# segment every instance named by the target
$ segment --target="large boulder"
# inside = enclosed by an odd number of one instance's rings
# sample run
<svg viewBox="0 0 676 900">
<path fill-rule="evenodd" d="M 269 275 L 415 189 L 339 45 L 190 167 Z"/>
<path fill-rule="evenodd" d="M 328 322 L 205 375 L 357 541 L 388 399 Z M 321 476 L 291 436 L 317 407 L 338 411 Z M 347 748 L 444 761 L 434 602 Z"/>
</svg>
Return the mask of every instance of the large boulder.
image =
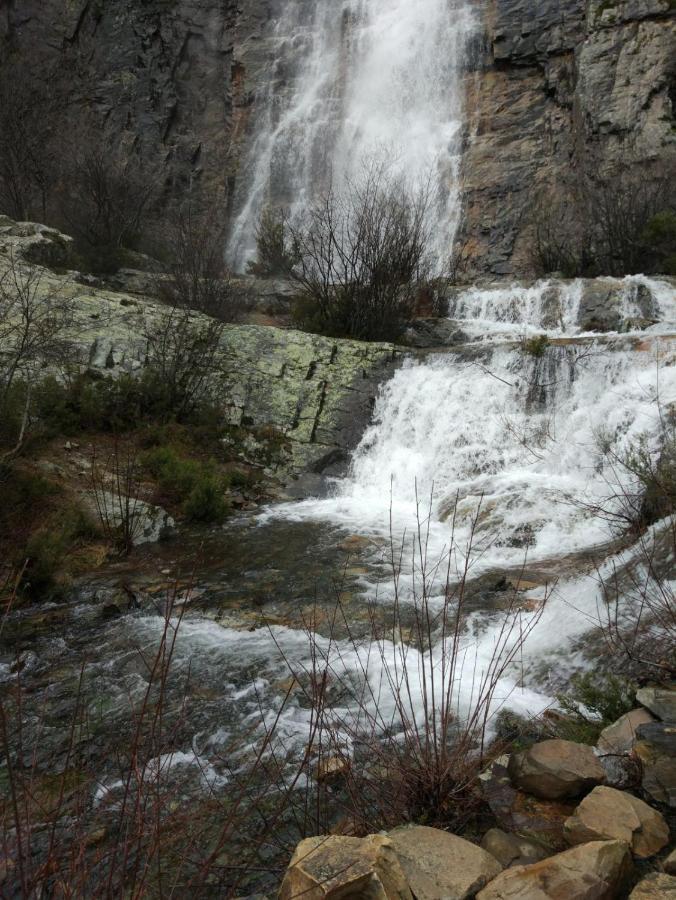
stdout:
<svg viewBox="0 0 676 900">
<path fill-rule="evenodd" d="M 371 898 L 375 900 L 414 900 L 392 842 L 385 836 L 373 835 L 363 839 L 340 836 L 322 836 L 305 839 L 299 843 L 287 869 L 279 894 L 279 900 L 288 900 L 301 896 L 306 900 L 321 900 L 325 898 Z"/>
<path fill-rule="evenodd" d="M 477 900 L 577 900 L 616 900 L 624 883 L 631 872 L 631 855 L 627 844 L 621 841 L 603 841 L 584 844 L 532 865 L 512 868 L 505 871 L 478 893 Z"/>
<path fill-rule="evenodd" d="M 637 739 L 636 732 L 639 726 L 654 721 L 652 716 L 645 708 L 638 708 L 627 713 L 602 731 L 597 743 L 598 751 L 603 754 L 623 754 L 631 752 Z"/>
<path fill-rule="evenodd" d="M 598 840 L 622 840 L 629 844 L 635 856 L 642 858 L 653 856 L 666 846 L 669 840 L 669 828 L 663 816 L 643 801 L 627 793 L 608 787 L 601 786 L 595 788 L 580 804 L 572 817 L 567 820 L 564 827 L 565 835 L 572 845 Z"/>
<path fill-rule="evenodd" d="M 636 696 L 639 703 L 664 722 L 676 723 L 676 691 L 669 688 L 651 687 L 647 687 L 638 691 Z"/>
<path fill-rule="evenodd" d="M 666 874 L 653 872 L 638 883 L 630 895 L 629 900 L 676 900 L 676 878 Z"/>
<path fill-rule="evenodd" d="M 605 772 L 592 747 L 564 740 L 548 740 L 535 745 L 526 751 L 512 755 L 509 762 L 508 771 L 513 784 L 517 787 L 540 798 L 556 800 L 577 797 L 605 781 Z"/>
<path fill-rule="evenodd" d="M 476 893 L 502 871 L 502 865 L 489 853 L 466 840 L 438 829 L 422 826 L 405 826 L 389 832 L 388 836 L 399 858 L 400 863 L 416 900 L 437 900 L 442 897 L 448 900 L 463 900 L 474 897 Z"/>
</svg>

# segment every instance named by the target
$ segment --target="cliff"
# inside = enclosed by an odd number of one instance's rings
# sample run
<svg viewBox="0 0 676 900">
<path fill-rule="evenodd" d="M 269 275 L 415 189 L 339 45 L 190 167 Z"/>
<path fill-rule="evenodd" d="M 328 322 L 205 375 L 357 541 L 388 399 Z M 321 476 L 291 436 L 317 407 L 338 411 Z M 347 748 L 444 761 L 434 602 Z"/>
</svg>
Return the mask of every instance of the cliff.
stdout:
<svg viewBox="0 0 676 900">
<path fill-rule="evenodd" d="M 478 270 L 501 274 L 521 273 L 526 269 L 529 237 L 526 212 L 539 187 L 560 184 L 563 174 L 580 172 L 590 164 L 597 169 L 620 160 L 638 163 L 676 157 L 676 6 L 672 0 L 485 0 L 482 6 L 482 27 L 472 50 L 467 81 L 467 144 L 464 161 L 468 247 Z"/>
<path fill-rule="evenodd" d="M 466 87 L 467 132 L 464 165 L 467 245 L 477 273 L 522 274 L 526 267 L 529 236 L 525 214 L 538 186 L 557 183 L 563 174 L 581 170 L 592 155 L 594 167 L 626 158 L 639 162 L 676 155 L 676 7 L 673 0 L 479 0 L 480 27 L 470 51 Z M 255 96 L 270 58 L 267 23 L 274 19 L 276 0 L 116 0 L 6 0 L 0 11 L 0 79 L 14 78 L 58 100 L 57 129 L 74 152 L 81 128 L 91 126 L 126 146 L 131 144 L 162 173 L 168 196 L 183 195 L 188 188 L 218 201 L 225 210 L 234 197 L 238 168 L 255 108 Z"/>
</svg>

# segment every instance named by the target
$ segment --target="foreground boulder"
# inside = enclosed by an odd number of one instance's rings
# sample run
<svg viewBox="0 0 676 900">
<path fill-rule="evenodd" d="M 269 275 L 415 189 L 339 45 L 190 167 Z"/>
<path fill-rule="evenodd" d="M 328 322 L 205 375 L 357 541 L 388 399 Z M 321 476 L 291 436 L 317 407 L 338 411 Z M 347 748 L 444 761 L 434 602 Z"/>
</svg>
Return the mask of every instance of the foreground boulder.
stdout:
<svg viewBox="0 0 676 900">
<path fill-rule="evenodd" d="M 392 842 L 386 836 L 372 835 L 363 839 L 340 836 L 322 836 L 305 839 L 299 843 L 287 869 L 279 894 L 279 900 L 288 900 L 301 896 L 306 900 L 320 900 L 324 898 L 362 897 L 377 900 L 414 900 Z"/>
<path fill-rule="evenodd" d="M 631 893 L 629 900 L 676 900 L 676 878 L 662 873 L 651 873 L 638 884 Z"/>
<path fill-rule="evenodd" d="M 563 740 L 548 740 L 537 744 L 526 751 L 512 755 L 509 762 L 508 771 L 513 784 L 522 790 L 541 798 L 554 800 L 577 797 L 605 781 L 605 772 L 592 748 L 586 745 Z"/>
<path fill-rule="evenodd" d="M 580 804 L 572 817 L 567 820 L 564 826 L 565 835 L 571 844 L 581 844 L 589 841 L 606 840 L 621 840 L 629 844 L 635 856 L 642 858 L 653 856 L 666 846 L 669 840 L 669 828 L 663 816 L 643 801 L 627 793 L 601 786 L 595 788 Z"/>
<path fill-rule="evenodd" d="M 463 900 L 474 897 L 476 893 L 502 871 L 502 866 L 490 853 L 463 839 L 438 829 L 422 826 L 405 826 L 391 831 L 388 836 L 396 852 L 410 888 L 417 900 L 437 900 L 442 897 L 451 900 Z"/>
<path fill-rule="evenodd" d="M 505 871 L 478 893 L 477 900 L 565 900 L 616 900 L 623 885 L 631 871 L 631 856 L 627 844 L 621 841 L 588 843 L 564 852 L 532 865 L 512 868 Z"/>
<path fill-rule="evenodd" d="M 631 711 L 622 716 L 614 723 L 603 730 L 600 735 L 597 744 L 598 750 L 604 754 L 623 754 L 631 752 L 637 739 L 637 730 L 639 726 L 653 722 L 653 717 L 646 709 L 640 708 Z"/>
</svg>

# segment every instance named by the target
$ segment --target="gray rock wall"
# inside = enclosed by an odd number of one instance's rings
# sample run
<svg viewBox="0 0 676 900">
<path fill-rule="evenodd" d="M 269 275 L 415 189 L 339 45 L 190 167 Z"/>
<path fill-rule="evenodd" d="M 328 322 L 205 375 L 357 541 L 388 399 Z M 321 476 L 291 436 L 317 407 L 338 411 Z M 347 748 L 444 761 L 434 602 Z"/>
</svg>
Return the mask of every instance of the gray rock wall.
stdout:
<svg viewBox="0 0 676 900">
<path fill-rule="evenodd" d="M 584 159 L 592 155 L 597 166 L 628 159 L 640 162 L 676 157 L 676 8 L 670 0 L 482 0 L 483 31 L 475 45 L 467 80 L 467 146 L 464 161 L 469 246 L 477 271 L 498 274 L 523 273 L 527 268 L 529 239 L 524 214 L 539 185 L 559 183 L 562 175 L 581 171 Z"/>
</svg>

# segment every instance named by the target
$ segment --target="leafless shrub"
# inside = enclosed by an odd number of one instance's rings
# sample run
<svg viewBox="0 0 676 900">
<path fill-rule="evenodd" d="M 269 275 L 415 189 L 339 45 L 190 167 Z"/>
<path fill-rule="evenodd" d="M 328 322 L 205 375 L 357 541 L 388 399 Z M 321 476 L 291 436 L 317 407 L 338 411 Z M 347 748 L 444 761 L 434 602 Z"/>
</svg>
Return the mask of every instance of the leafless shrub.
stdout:
<svg viewBox="0 0 676 900">
<path fill-rule="evenodd" d="M 582 173 L 539 190 L 535 197 L 529 214 L 532 233 L 531 262 L 536 273 L 544 275 L 559 272 L 567 277 L 667 272 L 675 257 L 676 209 L 672 187 L 676 172 L 675 165 L 666 161 L 649 164 L 637 164 L 632 159 L 605 169 L 590 159 Z"/>
<path fill-rule="evenodd" d="M 136 247 L 148 220 L 149 214 L 158 193 L 158 180 L 154 172 L 150 171 L 134 153 L 103 143 L 95 144 L 89 134 L 83 138 L 84 149 L 63 177 L 64 185 L 60 202 L 62 215 L 69 230 L 75 238 L 78 248 L 84 259 L 94 270 L 104 272 L 117 270 L 124 259 L 123 250 Z"/>
<path fill-rule="evenodd" d="M 56 98 L 50 98 L 49 109 L 45 97 L 36 95 L 29 87 L 23 72 L 11 67 L 4 69 L 0 84 L 0 209 L 19 221 L 40 217 L 42 221 L 46 220 L 48 200 L 53 184 L 55 167 L 50 148 L 50 126 Z"/>
<path fill-rule="evenodd" d="M 306 226 L 290 227 L 291 243 L 300 260 L 291 272 L 300 289 L 299 318 L 306 327 L 329 334 L 368 340 L 397 338 L 413 314 L 420 287 L 428 278 L 428 215 L 430 195 L 429 189 L 413 190 L 389 173 L 386 164 L 376 161 L 366 164 L 362 179 L 340 191 L 331 189 L 310 213 Z"/>
<path fill-rule="evenodd" d="M 201 315 L 188 308 L 178 305 L 159 310 L 146 320 L 145 337 L 147 344 L 146 368 L 143 376 L 145 391 L 157 417 L 181 419 L 189 415 L 214 392 L 212 379 L 219 373 L 218 359 L 224 324 L 219 320 Z"/>
<path fill-rule="evenodd" d="M 11 253 L 8 266 L 0 278 L 0 419 L 0 434 L 3 444 L 8 445 L 0 459 L 7 459 L 21 449 L 26 436 L 30 419 L 32 387 L 41 367 L 62 362 L 67 354 L 66 332 L 73 323 L 73 305 L 62 292 L 45 285 L 45 272 L 37 267 L 21 265 Z"/>
<path fill-rule="evenodd" d="M 350 833 L 363 834 L 417 819 L 459 831 L 475 816 L 480 802 L 474 790 L 477 775 L 487 763 L 487 732 L 506 697 L 498 696 L 503 678 L 514 669 L 524 644 L 541 617 L 546 599 L 536 611 L 523 614 L 515 591 L 494 632 L 493 650 L 489 660 L 480 662 L 469 629 L 468 589 L 470 567 L 476 552 L 474 544 L 478 510 L 458 570 L 454 572 L 455 554 L 449 554 L 445 561 L 429 559 L 426 520 L 419 520 L 409 545 L 391 543 L 390 556 L 394 597 L 391 621 L 384 627 L 378 603 L 371 606 L 370 629 L 366 638 L 358 638 L 338 597 L 329 639 L 318 640 L 313 621 L 306 624 L 311 648 L 311 666 L 300 669 L 287 659 L 291 673 L 304 692 L 305 704 L 312 708 L 315 727 L 313 757 L 315 772 L 337 770 L 346 790 L 341 811 Z M 411 597 L 402 588 L 403 553 L 410 553 Z"/>
<path fill-rule="evenodd" d="M 178 212 L 177 224 L 170 230 L 168 252 L 170 262 L 169 277 L 159 279 L 160 294 L 171 307 L 182 309 L 193 309 L 225 322 L 235 321 L 242 313 L 242 302 L 236 295 L 224 263 L 225 232 L 218 224 L 218 217 L 211 211 L 201 214 L 190 208 Z"/>
<path fill-rule="evenodd" d="M 116 438 L 111 451 L 103 460 L 94 449 L 91 459 L 90 476 L 92 490 L 100 524 L 107 539 L 124 556 L 133 549 L 135 539 L 139 536 L 143 517 L 143 506 L 140 499 L 141 489 L 141 468 L 136 450 L 130 443 L 123 443 Z"/>
</svg>

